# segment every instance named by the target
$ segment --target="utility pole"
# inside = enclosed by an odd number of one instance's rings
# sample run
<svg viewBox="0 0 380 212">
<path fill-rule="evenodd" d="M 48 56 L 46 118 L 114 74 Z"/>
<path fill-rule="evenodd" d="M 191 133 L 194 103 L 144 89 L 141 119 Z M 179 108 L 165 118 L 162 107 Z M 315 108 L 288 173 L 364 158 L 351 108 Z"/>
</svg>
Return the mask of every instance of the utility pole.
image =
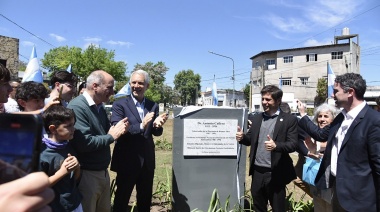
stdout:
<svg viewBox="0 0 380 212">
<path fill-rule="evenodd" d="M 223 57 L 227 58 L 231 60 L 232 60 L 232 69 L 233 73 L 232 77 L 233 83 L 233 101 L 232 106 L 235 107 L 235 81 L 234 66 L 234 60 L 230 57 L 223 55 L 210 51 L 208 51 L 209 53 Z"/>
</svg>

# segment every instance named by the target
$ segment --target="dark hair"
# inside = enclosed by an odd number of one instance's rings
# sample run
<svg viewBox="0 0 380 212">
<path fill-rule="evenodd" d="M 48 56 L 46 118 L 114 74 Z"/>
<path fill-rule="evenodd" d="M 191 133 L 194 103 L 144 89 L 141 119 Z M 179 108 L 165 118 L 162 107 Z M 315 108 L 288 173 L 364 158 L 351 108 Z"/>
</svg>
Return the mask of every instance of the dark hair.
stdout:
<svg viewBox="0 0 380 212">
<path fill-rule="evenodd" d="M 85 81 L 81 83 L 78 88 L 78 95 L 80 95 L 81 90 L 84 88 L 86 88 L 86 82 Z"/>
<path fill-rule="evenodd" d="M 4 65 L 0 63 L 0 80 L 7 82 L 10 81 L 10 72 Z"/>
<path fill-rule="evenodd" d="M 261 91 L 261 94 L 262 96 L 268 93 L 270 94 L 272 98 L 276 101 L 280 100 L 281 101 L 283 94 L 282 90 L 277 87 L 278 86 L 272 85 L 266 85 L 266 87 L 265 85 Z"/>
<path fill-rule="evenodd" d="M 53 105 L 46 109 L 42 115 L 44 126 L 45 130 L 47 134 L 50 134 L 49 126 L 51 125 L 58 126 L 61 124 L 62 124 L 67 121 L 70 121 L 73 117 L 75 121 L 75 114 L 72 109 L 69 109 L 59 104 L 55 105 Z"/>
<path fill-rule="evenodd" d="M 352 73 L 345 73 L 347 74 L 340 75 L 336 77 L 335 82 L 340 84 L 341 88 L 346 92 L 351 88 L 355 90 L 356 98 L 359 100 L 363 100 L 364 98 L 364 94 L 366 90 L 366 82 L 362 77 L 360 74 Z"/>
<path fill-rule="evenodd" d="M 375 101 L 378 106 L 380 106 L 380 96 L 376 98 Z"/>
<path fill-rule="evenodd" d="M 16 91 L 15 97 L 16 101 L 19 99 L 26 101 L 33 99 L 44 99 L 48 97 L 48 91 L 45 86 L 41 83 L 34 82 L 32 81 L 27 81 L 29 82 L 24 82 L 19 85 Z M 24 110 L 24 106 L 23 108 L 19 103 L 18 105 L 21 110 Z"/>
<path fill-rule="evenodd" d="M 63 83 L 69 83 L 74 85 L 72 86 L 76 87 L 77 82 L 77 78 L 76 75 L 65 70 L 59 70 L 61 71 L 56 71 L 51 75 L 50 80 L 50 84 L 53 90 L 56 82 Z"/>
<path fill-rule="evenodd" d="M 291 110 L 289 104 L 285 102 L 281 102 L 280 106 L 281 112 L 282 110 L 285 114 L 286 113 L 290 114 L 291 112 Z"/>
</svg>

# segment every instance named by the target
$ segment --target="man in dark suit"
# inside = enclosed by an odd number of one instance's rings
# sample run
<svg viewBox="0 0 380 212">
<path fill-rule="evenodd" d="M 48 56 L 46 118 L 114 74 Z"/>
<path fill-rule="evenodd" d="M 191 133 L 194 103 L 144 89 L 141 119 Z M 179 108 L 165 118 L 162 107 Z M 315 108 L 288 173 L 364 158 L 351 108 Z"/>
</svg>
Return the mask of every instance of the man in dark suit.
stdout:
<svg viewBox="0 0 380 212">
<path fill-rule="evenodd" d="M 297 122 L 297 118 L 293 115 L 282 112 L 279 108 L 282 98 L 283 92 L 277 87 L 272 85 L 268 85 L 261 90 L 263 113 L 259 113 L 254 116 L 252 122 L 254 123 L 245 136 L 239 126 L 236 135 L 236 139 L 244 145 L 251 146 L 250 155 L 250 166 L 249 173 L 252 177 L 251 191 L 254 202 L 255 211 L 267 212 L 268 199 L 274 212 L 286 211 L 285 204 L 286 193 L 285 188 L 287 184 L 297 177 L 296 176 L 292 161 L 288 153 L 295 151 L 297 144 L 298 133 Z"/>
<path fill-rule="evenodd" d="M 127 211 L 130 196 L 135 185 L 137 192 L 137 207 L 139 212 L 147 212 L 150 210 L 155 164 L 155 148 L 152 135 L 156 136 L 160 136 L 163 131 L 162 125 L 166 122 L 167 118 L 166 114 L 159 115 L 159 109 L 157 104 L 144 97 L 145 92 L 149 86 L 149 77 L 148 73 L 142 70 L 136 70 L 131 75 L 130 83 L 132 95 L 125 97 L 114 102 L 112 109 L 111 123 L 115 123 L 127 117 L 130 127 L 127 133 L 118 139 L 115 145 L 111 165 L 111 170 L 117 172 L 116 183 L 117 188 L 114 201 L 114 211 L 119 212 L 123 212 Z"/>
<path fill-rule="evenodd" d="M 366 82 L 359 74 L 351 73 L 347 73 L 336 77 L 334 85 L 334 97 L 337 106 L 343 108 L 342 112 L 336 117 L 329 127 L 321 129 L 312 124 L 308 117 L 304 116 L 299 123 L 300 127 L 304 128 L 311 136 L 317 140 L 327 140 L 327 145 L 321 165 L 315 181 L 317 187 L 321 189 L 333 188 L 333 194 L 332 203 L 334 211 L 380 211 L 380 114 L 368 106 L 364 100 L 364 94 L 366 90 Z"/>
</svg>

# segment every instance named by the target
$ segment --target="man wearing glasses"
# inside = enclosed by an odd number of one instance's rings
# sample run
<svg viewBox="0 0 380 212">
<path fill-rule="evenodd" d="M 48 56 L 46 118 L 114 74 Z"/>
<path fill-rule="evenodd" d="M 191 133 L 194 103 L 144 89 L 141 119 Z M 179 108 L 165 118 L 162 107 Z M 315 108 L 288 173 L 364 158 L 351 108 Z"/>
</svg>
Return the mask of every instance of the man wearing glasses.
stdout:
<svg viewBox="0 0 380 212">
<path fill-rule="evenodd" d="M 4 104 L 4 108 L 6 113 L 20 112 L 18 111 L 20 111 L 17 103 L 15 99 L 15 96 L 17 88 L 20 84 L 19 82 L 15 81 L 10 81 L 9 83 L 12 88 L 12 90 L 9 96 L 8 101 L 8 102 Z"/>
<path fill-rule="evenodd" d="M 76 93 L 76 91 L 77 77 L 72 73 L 68 72 L 65 70 L 60 70 L 62 71 L 57 71 L 52 74 L 51 77 L 50 83 L 52 91 L 51 90 L 50 97 L 45 99 L 45 104 L 46 104 L 53 98 L 58 96 L 60 100 L 62 105 L 66 107 L 68 103 L 73 97 Z"/>
</svg>

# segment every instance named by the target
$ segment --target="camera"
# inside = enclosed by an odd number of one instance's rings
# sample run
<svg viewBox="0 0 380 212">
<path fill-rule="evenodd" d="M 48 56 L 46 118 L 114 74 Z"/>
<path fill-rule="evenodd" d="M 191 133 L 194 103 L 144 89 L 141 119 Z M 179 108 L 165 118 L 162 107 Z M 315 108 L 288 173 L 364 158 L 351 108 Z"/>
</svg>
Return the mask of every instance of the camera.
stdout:
<svg viewBox="0 0 380 212">
<path fill-rule="evenodd" d="M 0 184 L 3 183 L 8 182 L 23 176 L 31 172 L 38 171 L 39 167 L 39 158 L 42 139 L 42 118 L 36 115 L 16 114 L 6 114 L 0 114 Z"/>
</svg>

